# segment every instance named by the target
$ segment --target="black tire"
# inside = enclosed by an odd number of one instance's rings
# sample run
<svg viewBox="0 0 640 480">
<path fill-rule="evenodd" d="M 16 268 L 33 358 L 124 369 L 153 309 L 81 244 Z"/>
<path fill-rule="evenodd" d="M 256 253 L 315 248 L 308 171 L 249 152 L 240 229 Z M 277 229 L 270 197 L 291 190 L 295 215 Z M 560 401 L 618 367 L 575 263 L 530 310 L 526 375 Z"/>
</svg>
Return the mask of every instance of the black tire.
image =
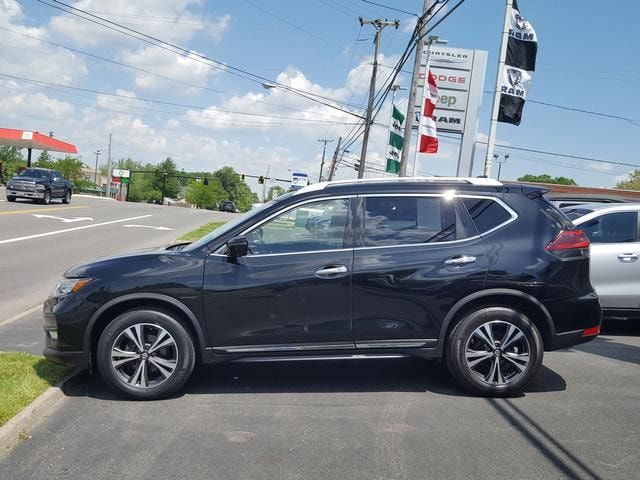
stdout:
<svg viewBox="0 0 640 480">
<path fill-rule="evenodd" d="M 66 191 L 63 197 L 62 198 L 62 203 L 65 204 L 69 204 L 71 200 L 71 190 L 66 190 Z"/>
<path fill-rule="evenodd" d="M 14 196 L 8 196 L 6 197 L 8 202 L 14 202 L 16 201 L 16 197 Z"/>
<path fill-rule="evenodd" d="M 504 307 L 485 307 L 467 314 L 455 327 L 448 337 L 445 354 L 448 367 L 455 379 L 466 389 L 484 396 L 503 397 L 519 394 L 530 380 L 536 375 L 541 366 L 543 358 L 543 342 L 537 327 L 523 314 L 513 309 Z M 515 341 L 506 340 L 507 349 L 500 349 L 503 339 L 517 337 Z M 481 337 L 495 340 L 493 351 L 489 347 L 488 342 Z M 487 327 L 491 330 L 491 335 L 486 335 Z M 511 336 L 506 335 L 510 330 Z M 518 330 L 524 335 L 519 335 Z"/>
<path fill-rule="evenodd" d="M 99 339 L 96 355 L 98 368 L 102 377 L 108 385 L 119 393 L 130 398 L 148 400 L 164 398 L 178 391 L 190 377 L 195 363 L 195 352 L 194 343 L 190 335 L 183 325 L 170 314 L 159 310 L 133 310 L 121 314 L 108 324 Z M 148 385 L 145 387 L 141 377 L 139 382 L 134 377 L 142 361 L 137 354 L 135 359 L 127 360 L 128 355 L 122 357 L 127 363 L 116 367 L 112 365 L 112 351 L 117 340 L 119 352 L 139 352 L 133 341 L 126 331 L 135 335 L 135 325 L 143 325 L 140 329 L 148 334 L 161 329 L 169 334 L 173 343 L 168 347 L 156 350 L 159 354 L 168 352 L 166 356 L 155 356 L 155 352 L 148 354 L 144 361 L 145 367 L 141 367 Z M 175 366 L 170 375 L 163 375 L 152 358 L 165 361 L 175 353 Z M 150 352 L 150 344 L 146 342 L 145 348 L 142 353 Z M 124 349 L 121 342 L 129 342 L 130 348 Z M 129 378 L 130 384 L 125 379 L 129 372 L 133 372 Z M 152 378 L 156 378 L 160 383 L 153 384 Z M 153 341 L 153 336 L 146 338 L 143 332 L 142 337 Z"/>
<path fill-rule="evenodd" d="M 47 190 L 44 192 L 44 196 L 41 200 L 41 203 L 45 205 L 49 205 L 51 201 L 51 194 L 49 190 Z"/>
</svg>

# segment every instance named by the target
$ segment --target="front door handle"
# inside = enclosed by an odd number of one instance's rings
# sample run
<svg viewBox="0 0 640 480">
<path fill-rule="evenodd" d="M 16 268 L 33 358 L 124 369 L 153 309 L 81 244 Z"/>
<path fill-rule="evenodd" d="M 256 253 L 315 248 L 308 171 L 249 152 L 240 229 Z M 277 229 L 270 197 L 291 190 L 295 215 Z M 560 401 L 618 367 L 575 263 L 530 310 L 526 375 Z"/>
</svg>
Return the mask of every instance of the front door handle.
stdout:
<svg viewBox="0 0 640 480">
<path fill-rule="evenodd" d="M 314 272 L 317 277 L 324 278 L 336 278 L 341 277 L 348 273 L 348 268 L 344 265 L 334 265 L 332 266 L 326 266 L 318 269 Z"/>
<path fill-rule="evenodd" d="M 626 254 L 620 254 L 616 257 L 619 259 L 625 261 L 630 261 L 635 260 L 640 258 L 640 254 L 628 253 L 624 253 Z"/>
<path fill-rule="evenodd" d="M 477 257 L 469 255 L 459 255 L 461 256 L 456 256 L 448 259 L 444 261 L 444 264 L 452 266 L 460 266 L 468 264 L 475 263 Z"/>
</svg>

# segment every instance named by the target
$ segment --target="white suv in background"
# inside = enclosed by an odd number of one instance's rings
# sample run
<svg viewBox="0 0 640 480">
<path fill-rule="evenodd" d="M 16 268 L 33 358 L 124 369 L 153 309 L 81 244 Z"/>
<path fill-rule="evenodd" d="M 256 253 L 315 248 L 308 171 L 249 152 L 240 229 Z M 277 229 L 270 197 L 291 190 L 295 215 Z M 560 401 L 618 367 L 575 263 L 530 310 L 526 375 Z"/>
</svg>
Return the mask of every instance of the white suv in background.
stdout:
<svg viewBox="0 0 640 480">
<path fill-rule="evenodd" d="M 591 243 L 591 281 L 599 297 L 605 318 L 640 319 L 640 203 L 621 203 L 617 204 L 595 203 L 562 208 L 563 212 L 580 228 L 589 236 Z"/>
</svg>

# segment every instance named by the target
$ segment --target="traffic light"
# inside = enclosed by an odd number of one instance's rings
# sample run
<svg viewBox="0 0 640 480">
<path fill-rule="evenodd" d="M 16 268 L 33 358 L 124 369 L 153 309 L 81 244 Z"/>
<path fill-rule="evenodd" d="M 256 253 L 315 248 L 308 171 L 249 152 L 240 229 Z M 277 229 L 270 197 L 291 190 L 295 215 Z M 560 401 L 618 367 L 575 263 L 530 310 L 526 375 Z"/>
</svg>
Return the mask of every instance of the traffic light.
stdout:
<svg viewBox="0 0 640 480">
<path fill-rule="evenodd" d="M 245 174 L 241 174 L 241 178 L 244 182 L 245 178 Z"/>
<path fill-rule="evenodd" d="M 360 167 L 360 163 L 355 163 L 354 165 L 354 169 L 355 171 L 359 171 Z"/>
<path fill-rule="evenodd" d="M 264 176 L 259 176 L 258 181 L 259 184 L 264 184 L 265 180 Z"/>
<path fill-rule="evenodd" d="M 203 183 L 205 185 L 209 185 L 209 181 L 207 177 L 205 177 Z"/>
</svg>

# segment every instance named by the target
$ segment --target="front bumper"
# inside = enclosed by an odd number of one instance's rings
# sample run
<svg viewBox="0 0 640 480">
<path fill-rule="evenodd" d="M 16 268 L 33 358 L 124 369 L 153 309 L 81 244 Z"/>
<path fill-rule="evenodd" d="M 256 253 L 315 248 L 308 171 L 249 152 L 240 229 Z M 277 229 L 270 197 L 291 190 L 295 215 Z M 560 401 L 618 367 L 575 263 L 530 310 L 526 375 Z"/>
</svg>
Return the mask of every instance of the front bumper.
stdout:
<svg viewBox="0 0 640 480">
<path fill-rule="evenodd" d="M 89 346 L 85 345 L 84 336 L 88 323 L 96 308 L 75 294 L 71 294 L 59 299 L 51 297 L 45 301 L 43 308 L 45 339 L 45 346 L 43 354 L 49 360 L 66 365 L 83 368 L 88 368 L 90 364 L 90 357 Z"/>
<path fill-rule="evenodd" d="M 21 190 L 9 189 L 7 188 L 5 195 L 20 198 L 31 198 L 40 199 L 44 198 L 44 191 L 31 191 Z"/>
</svg>

